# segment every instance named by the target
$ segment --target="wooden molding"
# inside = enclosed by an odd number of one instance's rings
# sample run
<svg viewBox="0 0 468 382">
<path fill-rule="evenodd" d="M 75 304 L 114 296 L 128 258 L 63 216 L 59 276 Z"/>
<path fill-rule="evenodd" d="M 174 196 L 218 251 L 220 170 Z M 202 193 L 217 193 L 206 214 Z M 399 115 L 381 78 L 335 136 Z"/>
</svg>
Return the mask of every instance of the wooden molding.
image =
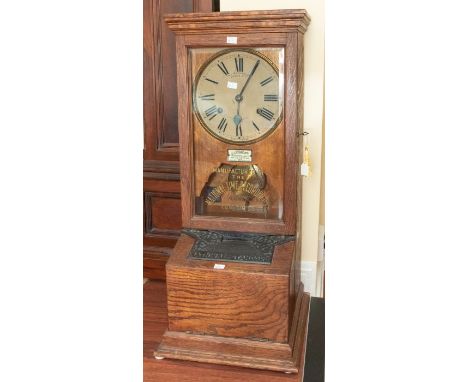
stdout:
<svg viewBox="0 0 468 382">
<path fill-rule="evenodd" d="M 305 33 L 306 29 L 310 22 L 310 17 L 305 10 L 266 10 L 264 11 L 259 11 L 208 13 L 176 14 L 169 14 L 165 17 L 165 21 L 176 34 L 182 33 L 186 34 L 191 33 L 195 34 L 204 33 L 208 30 L 212 33 L 221 34 L 237 32 L 245 33 L 246 30 L 251 29 L 260 32 L 265 32 L 276 31 L 280 28 L 285 32 L 296 32 Z"/>
<path fill-rule="evenodd" d="M 293 320 L 293 327 L 296 328 L 290 343 L 265 342 L 241 338 L 235 338 L 201 335 L 171 331 L 166 331 L 160 344 L 154 355 L 157 359 L 168 357 L 169 358 L 252 368 L 293 373 L 299 373 L 300 358 L 304 347 L 307 334 L 307 330 L 310 296 L 300 290 L 296 304 L 298 308 Z"/>
<path fill-rule="evenodd" d="M 178 161 L 178 152 L 179 148 L 178 135 L 177 104 L 176 76 L 175 36 L 164 21 L 164 15 L 170 12 L 179 12 L 184 13 L 198 11 L 210 12 L 214 5 L 212 0 L 144 0 L 144 117 L 144 137 L 145 141 L 144 158 L 149 160 Z"/>
<path fill-rule="evenodd" d="M 145 235 L 151 234 L 156 235 L 173 236 L 178 237 L 180 234 L 180 193 L 158 192 L 144 192 L 145 220 Z M 160 211 L 160 216 L 154 216 L 153 214 L 154 204 L 158 202 L 166 202 L 161 208 L 165 208 Z M 159 219 L 165 221 L 165 227 L 158 227 L 155 223 L 155 219 Z"/>
<path fill-rule="evenodd" d="M 152 247 L 148 246 L 144 247 L 143 260 L 143 276 L 147 278 L 165 280 L 166 278 L 166 274 L 165 267 L 173 248 L 157 247 Z"/>
</svg>

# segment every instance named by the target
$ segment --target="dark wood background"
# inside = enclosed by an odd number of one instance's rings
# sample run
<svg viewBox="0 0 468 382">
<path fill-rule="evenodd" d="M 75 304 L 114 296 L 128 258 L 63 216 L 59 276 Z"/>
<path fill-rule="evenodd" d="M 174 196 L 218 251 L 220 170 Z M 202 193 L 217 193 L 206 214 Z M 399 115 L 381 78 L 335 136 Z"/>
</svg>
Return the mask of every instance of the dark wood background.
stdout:
<svg viewBox="0 0 468 382">
<path fill-rule="evenodd" d="M 219 10 L 219 0 L 144 0 L 144 65 L 143 69 L 144 91 L 144 143 L 143 187 L 144 195 L 143 250 L 144 278 L 165 279 L 165 263 L 180 234 L 181 222 L 178 121 L 177 112 L 178 97 L 177 97 L 175 36 L 162 19 L 167 13 L 207 12 Z"/>
</svg>

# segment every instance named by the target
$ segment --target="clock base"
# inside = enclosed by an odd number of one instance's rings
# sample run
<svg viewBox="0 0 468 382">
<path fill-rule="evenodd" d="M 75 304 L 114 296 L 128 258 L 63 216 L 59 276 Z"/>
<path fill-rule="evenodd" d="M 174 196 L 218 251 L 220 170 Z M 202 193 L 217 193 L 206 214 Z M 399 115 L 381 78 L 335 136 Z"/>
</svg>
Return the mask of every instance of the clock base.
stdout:
<svg viewBox="0 0 468 382">
<path fill-rule="evenodd" d="M 292 373 L 299 373 L 301 355 L 303 355 L 307 332 L 310 296 L 303 292 L 303 286 L 301 282 L 291 327 L 289 343 L 282 343 L 267 341 L 260 341 L 252 339 L 195 334 L 168 330 L 164 334 L 161 343 L 153 355 L 157 358 L 166 358 L 251 368 Z"/>
<path fill-rule="evenodd" d="M 291 240 L 275 242 L 271 264 L 257 264 L 238 262 L 211 261 L 194 259 L 189 256 L 198 240 L 183 231 L 166 266 L 168 328 L 154 356 L 161 357 L 279 371 L 297 373 L 306 331 L 310 296 L 303 292 L 303 285 L 298 277 L 300 273 L 295 242 Z"/>
</svg>

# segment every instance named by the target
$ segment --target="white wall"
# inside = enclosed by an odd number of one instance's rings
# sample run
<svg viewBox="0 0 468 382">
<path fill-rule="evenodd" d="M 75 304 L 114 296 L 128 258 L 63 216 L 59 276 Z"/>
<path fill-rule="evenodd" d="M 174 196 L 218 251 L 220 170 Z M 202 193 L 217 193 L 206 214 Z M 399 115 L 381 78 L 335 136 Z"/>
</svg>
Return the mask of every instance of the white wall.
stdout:
<svg viewBox="0 0 468 382">
<path fill-rule="evenodd" d="M 320 290 L 315 293 L 316 272 L 322 268 L 316 264 L 321 261 L 318 250 L 319 244 L 319 221 L 322 161 L 322 133 L 324 74 L 324 0 L 290 0 L 286 1 L 274 0 L 220 0 L 220 11 L 281 9 L 306 9 L 311 18 L 311 22 L 305 35 L 304 48 L 305 71 L 304 76 L 304 130 L 309 133 L 304 142 L 309 144 L 311 171 L 309 176 L 303 180 L 302 240 L 303 280 L 306 289 L 314 295 L 320 294 Z"/>
</svg>

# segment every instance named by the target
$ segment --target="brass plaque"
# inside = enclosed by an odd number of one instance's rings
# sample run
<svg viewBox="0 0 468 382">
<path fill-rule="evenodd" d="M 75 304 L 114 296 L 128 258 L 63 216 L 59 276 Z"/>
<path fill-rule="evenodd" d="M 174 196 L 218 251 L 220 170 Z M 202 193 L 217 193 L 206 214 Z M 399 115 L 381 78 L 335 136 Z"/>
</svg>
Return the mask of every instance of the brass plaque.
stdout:
<svg viewBox="0 0 468 382">
<path fill-rule="evenodd" d="M 218 168 L 214 168 L 203 188 L 200 196 L 197 201 L 197 213 L 203 215 L 221 215 L 249 217 L 266 217 L 268 213 L 270 204 L 268 191 L 266 193 L 267 180 L 266 176 L 258 165 L 241 165 L 221 164 Z"/>
</svg>

